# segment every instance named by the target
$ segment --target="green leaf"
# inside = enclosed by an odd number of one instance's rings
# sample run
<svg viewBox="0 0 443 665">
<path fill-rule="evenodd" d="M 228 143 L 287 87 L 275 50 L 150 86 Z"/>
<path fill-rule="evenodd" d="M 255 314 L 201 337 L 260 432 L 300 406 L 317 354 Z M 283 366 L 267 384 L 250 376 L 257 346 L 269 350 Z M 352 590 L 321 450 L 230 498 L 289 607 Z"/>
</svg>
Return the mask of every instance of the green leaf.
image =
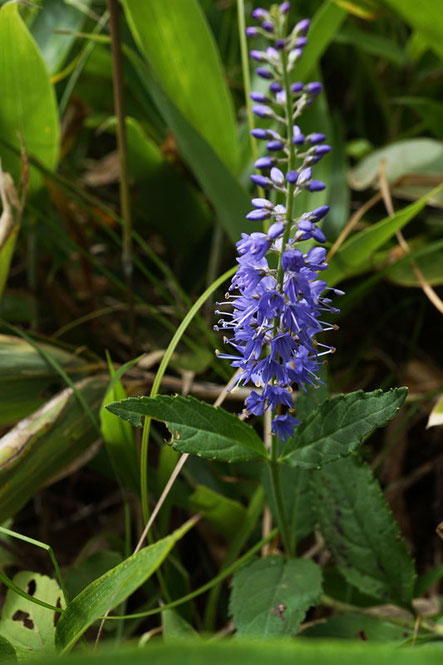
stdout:
<svg viewBox="0 0 443 665">
<path fill-rule="evenodd" d="M 106 408 L 114 414 L 138 426 L 142 425 L 144 417 L 148 416 L 166 423 L 172 438 L 170 443 L 178 452 L 193 454 L 204 458 L 230 462 L 246 461 L 268 456 L 263 443 L 252 427 L 241 421 L 236 415 L 229 413 L 220 407 L 216 408 L 192 397 L 185 398 L 177 395 L 173 397 L 160 395 L 154 398 L 147 397 L 131 398 L 110 404 Z"/>
<path fill-rule="evenodd" d="M 231 171 L 237 171 L 238 148 L 233 104 L 225 80 L 220 56 L 203 12 L 197 0 L 170 0 L 166 3 L 162 0 L 152 0 L 142 3 L 137 0 L 124 0 L 123 4 L 128 22 L 135 40 L 151 66 L 168 97 L 173 100 L 184 116 L 205 139 Z"/>
<path fill-rule="evenodd" d="M 362 640 L 372 642 L 397 643 L 413 638 L 413 630 L 389 622 L 374 616 L 350 613 L 347 613 L 342 615 L 331 617 L 314 626 L 303 631 L 302 636 L 308 638 L 322 638 Z"/>
<path fill-rule="evenodd" d="M 396 103 L 407 106 L 415 110 L 422 118 L 426 122 L 429 129 L 438 139 L 443 139 L 443 104 L 432 99 L 421 97 L 402 97 L 394 99 Z"/>
<path fill-rule="evenodd" d="M 386 218 L 351 237 L 337 252 L 330 261 L 328 268 L 324 273 L 324 277 L 329 286 L 333 286 L 345 278 L 361 273 L 370 268 L 370 259 L 374 252 L 378 249 L 394 235 L 396 231 L 400 230 L 420 212 L 434 195 L 443 192 L 443 185 L 429 192 L 418 201 L 404 208 L 391 217 Z"/>
<path fill-rule="evenodd" d="M 209 642 L 181 640 L 173 644 L 151 644 L 148 649 L 140 648 L 128 648 L 120 650 L 106 649 L 93 652 L 84 650 L 72 655 L 69 660 L 70 665 L 146 665 L 148 659 L 156 665 L 209 665 L 243 665 L 250 663 L 256 665 L 302 665 L 378 665 L 441 665 L 442 652 L 438 643 L 424 647 L 404 648 L 358 642 L 331 641 L 289 640 L 261 640 L 257 637 L 250 641 L 244 638 L 240 640 L 221 640 Z M 57 665 L 67 662 L 64 656 L 35 661 L 37 665 Z"/>
<path fill-rule="evenodd" d="M 240 502 L 229 498 L 203 485 L 198 485 L 193 493 L 189 498 L 189 505 L 192 512 L 199 513 L 205 518 L 215 531 L 223 536 L 230 541 L 236 536 L 239 530 L 245 527 L 247 516 L 247 511 Z"/>
<path fill-rule="evenodd" d="M 199 636 L 192 626 L 182 617 L 175 611 L 170 609 L 165 611 L 162 613 L 163 635 L 164 643 L 171 643 L 175 640 L 181 639 L 198 638 Z"/>
<path fill-rule="evenodd" d="M 70 597 L 72 598 L 78 595 L 85 588 L 96 579 L 122 562 L 122 557 L 119 552 L 107 550 L 96 552 L 85 559 L 71 566 L 67 571 L 65 577 L 66 586 Z"/>
<path fill-rule="evenodd" d="M 310 559 L 292 559 L 286 560 L 282 557 L 272 556 L 257 560 L 243 567 L 233 577 L 230 610 L 238 635 L 295 635 L 309 608 L 318 602 L 321 594 L 321 569 Z"/>
<path fill-rule="evenodd" d="M 368 30 L 362 30 L 352 25 L 345 25 L 335 39 L 339 43 L 350 44 L 354 46 L 359 50 L 365 51 L 372 55 L 379 56 L 388 60 L 401 67 L 407 63 L 408 59 L 407 54 L 404 49 L 399 46 L 392 40 L 375 33 Z"/>
<path fill-rule="evenodd" d="M 295 551 L 295 545 L 312 532 L 315 528 L 316 518 L 313 510 L 310 483 L 310 473 L 305 469 L 291 467 L 287 465 L 280 465 L 280 482 L 284 513 L 288 526 L 291 551 Z M 265 488 L 267 502 L 276 523 L 278 523 L 278 514 L 276 509 L 274 492 L 270 480 L 268 469 L 264 469 L 263 478 L 263 484 Z"/>
<path fill-rule="evenodd" d="M 304 51 L 303 58 L 297 63 L 296 74 L 297 80 L 305 81 L 310 75 L 314 67 L 319 64 L 320 59 L 344 21 L 347 16 L 347 11 L 330 0 L 326 0 L 321 6 L 313 17 L 310 29 L 310 34 L 314 36 L 308 43 Z"/>
<path fill-rule="evenodd" d="M 55 613 L 20 596 L 12 590 L 8 590 L 0 621 L 0 633 L 10 641 L 20 659 L 40 653 L 48 654 L 55 653 Z M 62 593 L 56 581 L 36 573 L 22 571 L 13 577 L 13 582 L 24 591 L 37 598 L 54 606 L 63 607 L 64 602 Z"/>
<path fill-rule="evenodd" d="M 144 583 L 160 566 L 175 545 L 195 523 L 194 519 L 189 521 L 170 535 L 143 549 L 128 558 L 120 564 L 89 584 L 83 591 L 70 602 L 58 621 L 56 631 L 56 642 L 57 650 L 64 653 L 70 650 L 86 630 L 100 617 L 116 607 Z"/>
<path fill-rule="evenodd" d="M 309 416 L 307 420 L 298 428 L 295 438 L 289 441 L 285 447 L 283 461 L 293 466 L 308 468 L 319 468 L 355 451 L 361 444 L 376 428 L 385 426 L 396 414 L 406 399 L 408 388 L 397 388 L 384 392 L 380 389 L 372 392 L 357 391 L 344 395 L 339 395 L 325 402 Z"/>
<path fill-rule="evenodd" d="M 97 431 L 71 388 L 67 388 L 55 396 L 35 413 L 19 423 L 0 439 L 0 521 L 15 514 L 44 483 L 49 483 L 64 474 L 71 466 L 77 468 L 85 463 L 91 456 L 90 449 L 97 437 Z M 98 413 L 107 382 L 102 376 L 83 380 L 75 384 L 77 390 L 87 402 L 94 413 Z"/>
<path fill-rule="evenodd" d="M 320 529 L 339 570 L 348 582 L 362 591 L 383 601 L 409 607 L 413 596 L 415 574 L 413 562 L 399 533 L 398 527 L 383 496 L 380 486 L 367 465 L 354 456 L 334 462 L 311 475 L 314 505 Z"/>
<path fill-rule="evenodd" d="M 30 35 L 18 12 L 18 6 L 16 2 L 4 4 L 0 10 L 0 90 L 9 92 L 2 95 L 2 102 L 0 106 L 0 141 L 5 141 L 20 150 L 19 134 L 22 136 L 27 152 L 36 157 L 49 169 L 53 169 L 56 164 L 59 140 L 59 124 L 55 96 L 43 59 L 33 39 Z M 9 171 L 17 184 L 21 173 L 20 156 L 3 146 L 1 151 L 4 171 Z M 41 180 L 37 172 L 31 168 L 30 191 L 36 190 Z"/>
<path fill-rule="evenodd" d="M 443 57 L 443 29 L 441 21 L 441 6 L 439 0 L 421 0 L 418 2 L 415 0 L 384 0 L 385 3 L 403 17 L 412 27 L 418 31 L 440 57 Z"/>
<path fill-rule="evenodd" d="M 247 192 L 213 149 L 203 137 L 187 120 L 177 107 L 162 91 L 153 81 L 148 79 L 142 68 L 138 67 L 136 62 L 132 57 L 141 81 L 146 87 L 174 133 L 181 154 L 193 172 L 200 185 L 214 206 L 219 220 L 233 242 L 237 241 L 241 232 L 248 230 L 247 221 L 245 217 L 250 207 L 250 199 Z M 229 196 L 225 195 L 229 190 Z"/>
<path fill-rule="evenodd" d="M 11 665 L 17 663 L 17 659 L 15 650 L 11 643 L 4 637 L 0 635 L 0 661 L 5 665 Z"/>
<path fill-rule="evenodd" d="M 50 74 L 55 74 L 62 66 L 76 38 L 75 32 L 81 31 L 86 17 L 85 13 L 90 5 L 90 0 L 83 0 L 72 3 L 66 0 L 44 0 L 44 4 L 38 11 L 30 27 L 31 32 L 38 45 Z M 66 31 L 66 34 L 59 34 L 61 30 Z"/>
<path fill-rule="evenodd" d="M 443 577 L 443 563 L 434 568 L 418 576 L 416 580 L 414 592 L 414 597 L 420 597 L 424 595 L 430 588 L 439 583 L 439 582 Z"/>
<path fill-rule="evenodd" d="M 345 225 L 349 217 L 350 207 L 350 189 L 347 181 L 348 169 L 344 140 L 344 128 L 339 115 L 335 113 L 332 119 L 332 130 L 333 134 L 332 139 L 331 164 L 329 177 L 327 181 L 330 189 L 329 198 L 327 202 L 330 208 L 329 212 L 322 225 L 322 229 L 328 240 L 332 240 L 336 238 Z"/>
<path fill-rule="evenodd" d="M 443 284 L 443 243 L 442 239 L 431 244 L 428 237 L 424 236 L 423 237 L 408 239 L 408 244 L 412 254 L 418 254 L 412 257 L 415 266 L 417 266 L 428 284 L 432 286 L 439 286 Z M 383 270 L 385 276 L 389 281 L 402 286 L 423 288 L 415 272 L 410 260 L 407 259 L 407 253 L 398 257 L 398 246 L 388 250 L 382 251 L 374 255 L 373 260 L 374 266 L 379 270 Z"/>
</svg>

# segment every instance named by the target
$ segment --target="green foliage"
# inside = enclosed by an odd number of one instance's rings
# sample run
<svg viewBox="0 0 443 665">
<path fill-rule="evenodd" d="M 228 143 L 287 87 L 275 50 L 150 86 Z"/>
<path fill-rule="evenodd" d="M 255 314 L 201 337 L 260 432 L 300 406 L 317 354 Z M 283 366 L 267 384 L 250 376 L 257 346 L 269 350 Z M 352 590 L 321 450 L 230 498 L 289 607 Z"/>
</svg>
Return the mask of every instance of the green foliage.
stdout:
<svg viewBox="0 0 443 665">
<path fill-rule="evenodd" d="M 238 159 L 237 152 L 238 148 L 232 103 L 228 89 L 224 81 L 220 57 L 202 11 L 197 0 L 188 0 L 185 6 L 180 0 L 171 0 L 166 4 L 161 0 L 154 0 L 148 3 L 142 3 L 132 0 L 124 0 L 124 6 L 129 25 L 134 37 L 155 73 L 167 95 L 171 98 L 186 118 L 202 135 L 223 161 L 235 172 Z"/>
<path fill-rule="evenodd" d="M 44 654 L 49 655 L 55 653 L 55 613 L 17 595 L 13 590 L 9 590 L 2 611 L 0 622 L 0 635 L 6 638 L 12 645 L 19 659 L 21 660 L 33 655 Z M 63 608 L 64 604 L 62 593 L 59 587 L 55 581 L 43 575 L 25 571 L 20 571 L 13 579 L 14 584 L 31 595 L 54 606 Z"/>
<path fill-rule="evenodd" d="M 286 444 L 282 461 L 291 465 L 306 468 L 318 468 L 354 452 L 368 435 L 378 427 L 383 427 L 391 420 L 405 401 L 407 393 L 407 388 L 398 388 L 385 392 L 378 390 L 368 393 L 361 391 L 337 396 L 325 402 L 306 419 L 296 432 L 295 437 Z"/>
<path fill-rule="evenodd" d="M 359 461 L 354 457 L 348 457 L 326 466 L 311 475 L 314 505 L 320 529 L 341 573 L 352 585 L 384 602 L 392 602 L 409 607 L 413 596 L 415 577 L 413 562 L 399 533 L 399 529 L 383 497 L 380 487 L 367 465 Z"/>
<path fill-rule="evenodd" d="M 61 616 L 57 624 L 55 642 L 58 651 L 66 652 L 70 650 L 86 630 L 99 618 L 116 607 L 144 583 L 158 568 L 175 545 L 193 525 L 194 521 L 190 521 L 170 535 L 143 549 L 129 557 L 120 564 L 92 582 L 71 601 Z"/>
<path fill-rule="evenodd" d="M 189 498 L 189 506 L 193 512 L 203 515 L 215 531 L 231 541 L 237 534 L 239 530 L 245 528 L 247 517 L 247 511 L 239 502 L 224 496 L 203 485 L 199 485 Z"/>
<path fill-rule="evenodd" d="M 288 560 L 275 556 L 269 556 L 264 559 L 254 561 L 240 569 L 234 576 L 232 583 L 232 593 L 230 603 L 230 610 L 238 635 L 272 636 L 279 635 L 295 635 L 309 608 L 318 602 L 321 591 L 321 569 L 313 562 L 306 559 L 292 559 Z"/>
<path fill-rule="evenodd" d="M 17 2 L 4 4 L 0 10 L 0 89 L 9 93 L 2 95 L 2 102 L 0 110 L 0 140 L 2 144 L 2 161 L 3 169 L 11 173 L 17 185 L 21 174 L 20 158 L 5 146 L 5 142 L 19 149 L 21 139 L 28 154 L 38 158 L 48 169 L 55 168 L 59 146 L 59 122 L 54 92 L 42 56 L 19 15 Z M 37 173 L 32 171 L 30 184 L 31 192 L 38 187 L 40 181 Z"/>
<path fill-rule="evenodd" d="M 140 426 L 146 416 L 165 422 L 171 434 L 170 444 L 179 452 L 191 454 L 208 459 L 216 459 L 220 461 L 234 462 L 258 459 L 266 456 L 266 451 L 261 440 L 251 426 L 239 420 L 237 416 L 222 409 L 213 407 L 192 397 L 184 398 L 180 396 L 170 397 L 161 395 L 154 398 L 145 397 L 128 399 L 108 404 L 106 408 L 112 413 L 130 422 L 136 426 Z"/>
<path fill-rule="evenodd" d="M 383 620 L 377 617 L 363 614 L 346 613 L 339 616 L 332 617 L 321 623 L 309 628 L 303 632 L 303 637 L 310 638 L 362 640 L 370 642 L 397 643 L 405 642 L 412 637 L 413 631 L 402 626 L 391 623 L 387 620 Z"/>
</svg>

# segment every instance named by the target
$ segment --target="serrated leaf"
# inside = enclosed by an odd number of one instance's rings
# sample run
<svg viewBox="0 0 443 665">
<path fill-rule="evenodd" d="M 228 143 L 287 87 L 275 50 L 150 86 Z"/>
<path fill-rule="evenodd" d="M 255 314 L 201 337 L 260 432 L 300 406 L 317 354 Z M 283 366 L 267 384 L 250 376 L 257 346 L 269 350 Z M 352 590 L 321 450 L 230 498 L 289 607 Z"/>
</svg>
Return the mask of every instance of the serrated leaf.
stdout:
<svg viewBox="0 0 443 665">
<path fill-rule="evenodd" d="M 173 640 L 182 639 L 199 638 L 198 634 L 192 626 L 177 612 L 171 609 L 162 612 L 163 637 L 164 643 L 170 643 L 175 641 Z"/>
<path fill-rule="evenodd" d="M 91 583 L 77 596 L 70 602 L 57 624 L 55 641 L 57 650 L 64 653 L 70 650 L 85 631 L 101 616 L 116 607 L 127 598 L 149 578 L 163 562 L 174 546 L 194 524 L 196 520 L 190 520 L 170 535 L 139 551 Z"/>
<path fill-rule="evenodd" d="M 349 639 L 390 643 L 394 642 L 399 643 L 412 638 L 413 634 L 413 629 L 398 625 L 374 616 L 352 613 L 348 613 L 341 615 L 332 617 L 314 626 L 303 631 L 303 637 L 310 638 Z"/>
<path fill-rule="evenodd" d="M 297 430 L 295 438 L 289 441 L 286 447 L 283 461 L 293 466 L 308 468 L 318 468 L 354 452 L 368 435 L 377 428 L 385 426 L 396 414 L 406 399 L 407 388 L 396 388 L 385 392 L 378 390 L 368 393 L 358 391 L 344 395 L 339 395 L 323 403 Z"/>
<path fill-rule="evenodd" d="M 233 577 L 230 610 L 238 635 L 291 635 L 295 634 L 309 607 L 318 602 L 321 592 L 321 569 L 310 559 L 285 559 L 274 555 L 263 559 L 257 560 L 242 568 Z"/>
<path fill-rule="evenodd" d="M 314 507 L 321 532 L 339 570 L 348 582 L 362 591 L 383 601 L 409 607 L 413 595 L 415 574 L 413 562 L 399 533 L 399 529 L 384 498 L 380 487 L 368 466 L 354 456 L 334 462 L 311 474 Z"/>
<path fill-rule="evenodd" d="M 193 454 L 204 458 L 230 462 L 247 461 L 267 456 L 263 443 L 251 426 L 243 422 L 236 416 L 219 407 L 214 407 L 192 397 L 171 396 L 158 396 L 154 398 L 147 397 L 131 398 L 109 404 L 106 408 L 113 413 L 139 427 L 146 416 L 166 423 L 172 437 L 171 444 L 178 452 Z"/>
<path fill-rule="evenodd" d="M 8 590 L 0 622 L 0 634 L 7 638 L 13 646 L 17 654 L 21 659 L 38 654 L 50 654 L 55 653 L 55 644 L 54 640 L 55 634 L 55 613 L 20 596 L 12 590 Z M 13 577 L 13 582 L 23 590 L 41 600 L 55 606 L 63 607 L 64 603 L 62 593 L 56 581 L 46 576 L 26 571 L 22 571 Z"/>
</svg>

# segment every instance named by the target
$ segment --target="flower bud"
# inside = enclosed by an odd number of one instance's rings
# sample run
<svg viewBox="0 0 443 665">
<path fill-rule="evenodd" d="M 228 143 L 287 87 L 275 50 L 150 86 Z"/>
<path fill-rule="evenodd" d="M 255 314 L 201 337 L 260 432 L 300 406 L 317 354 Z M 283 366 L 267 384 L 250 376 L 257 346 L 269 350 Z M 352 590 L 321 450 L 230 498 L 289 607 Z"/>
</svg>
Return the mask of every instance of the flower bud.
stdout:
<svg viewBox="0 0 443 665">
<path fill-rule="evenodd" d="M 267 156 L 259 158 L 254 165 L 256 169 L 262 170 L 271 168 L 274 164 L 275 160 L 270 157 Z"/>
<path fill-rule="evenodd" d="M 302 82 L 296 82 L 291 85 L 291 92 L 296 93 L 297 93 L 303 90 L 304 86 Z"/>
<path fill-rule="evenodd" d="M 280 83 L 279 83 L 275 81 L 269 85 L 269 90 L 274 93 L 278 93 L 279 92 L 283 89 Z"/>
<path fill-rule="evenodd" d="M 251 135 L 258 139 L 264 139 L 268 138 L 268 134 L 266 129 L 261 128 L 255 128 L 250 131 Z"/>
<path fill-rule="evenodd" d="M 261 105 L 256 105 L 252 107 L 252 112 L 258 116 L 264 118 L 269 118 L 274 116 L 274 112 L 269 107 Z"/>
<path fill-rule="evenodd" d="M 245 29 L 245 33 L 247 37 L 253 38 L 258 36 L 259 34 L 259 32 L 257 28 L 250 26 Z"/>
<path fill-rule="evenodd" d="M 281 222 L 274 222 L 270 227 L 267 234 L 269 238 L 273 239 L 273 240 L 279 236 L 283 233 L 285 227 L 283 223 Z"/>
<path fill-rule="evenodd" d="M 326 187 L 325 183 L 319 180 L 311 180 L 308 185 L 307 187 L 308 191 L 315 192 L 324 190 Z"/>
<path fill-rule="evenodd" d="M 322 84 L 319 82 L 311 82 L 305 86 L 305 92 L 306 92 L 311 95 L 315 96 L 321 93 L 321 92 L 323 88 Z"/>
<path fill-rule="evenodd" d="M 281 141 L 277 140 L 271 140 L 273 141 L 269 141 L 266 145 L 266 149 L 270 151 L 274 151 L 277 152 L 283 150 L 284 146 L 284 145 Z"/>
<path fill-rule="evenodd" d="M 257 50 L 251 50 L 249 53 L 250 56 L 253 60 L 258 61 L 262 61 L 266 60 L 265 53 L 261 51 Z"/>
<path fill-rule="evenodd" d="M 253 198 L 251 201 L 252 205 L 257 208 L 266 208 L 270 210 L 273 210 L 274 206 L 272 202 L 267 199 L 263 198 Z"/>
<path fill-rule="evenodd" d="M 279 169 L 275 167 L 271 169 L 270 175 L 271 179 L 275 185 L 281 187 L 283 186 L 285 181 L 283 172 Z"/>
<path fill-rule="evenodd" d="M 311 179 L 312 175 L 312 171 L 310 167 L 307 167 L 301 171 L 298 179 L 297 184 L 301 185 L 305 183 Z"/>
<path fill-rule="evenodd" d="M 299 175 L 299 173 L 298 172 L 293 170 L 294 171 L 289 171 L 286 175 L 286 179 L 289 183 L 294 184 L 297 182 Z"/>
<path fill-rule="evenodd" d="M 269 101 L 265 94 L 261 92 L 258 92 L 254 91 L 250 93 L 250 99 L 256 102 L 260 102 L 265 103 Z"/>
<path fill-rule="evenodd" d="M 280 10 L 281 14 L 285 14 L 289 12 L 290 10 L 290 2 L 286 1 L 287 2 L 283 2 L 280 6 Z"/>
<path fill-rule="evenodd" d="M 273 184 L 271 180 L 265 176 L 260 175 L 256 174 L 249 175 L 251 180 L 260 187 L 267 189 L 272 188 Z"/>
<path fill-rule="evenodd" d="M 310 20 L 308 19 L 303 19 L 297 23 L 294 29 L 294 32 L 298 35 L 300 35 L 305 36 L 307 33 L 309 29 L 310 25 Z"/>
<path fill-rule="evenodd" d="M 271 72 L 265 68 L 260 67 L 256 69 L 256 74 L 262 78 L 267 79 L 269 79 L 268 80 L 273 78 L 273 76 Z"/>
<path fill-rule="evenodd" d="M 269 210 L 261 209 L 255 209 L 250 212 L 246 215 L 246 219 L 250 220 L 251 221 L 263 221 L 271 216 L 271 212 Z"/>
<path fill-rule="evenodd" d="M 326 206 L 321 206 L 314 210 L 311 214 L 311 219 L 314 219 L 315 221 L 319 221 L 327 214 L 329 210 L 329 206 L 324 205 Z"/>
<path fill-rule="evenodd" d="M 311 144 L 311 145 L 315 145 L 321 143 L 325 140 L 326 136 L 322 133 L 312 133 L 306 137 L 307 142 Z"/>
</svg>

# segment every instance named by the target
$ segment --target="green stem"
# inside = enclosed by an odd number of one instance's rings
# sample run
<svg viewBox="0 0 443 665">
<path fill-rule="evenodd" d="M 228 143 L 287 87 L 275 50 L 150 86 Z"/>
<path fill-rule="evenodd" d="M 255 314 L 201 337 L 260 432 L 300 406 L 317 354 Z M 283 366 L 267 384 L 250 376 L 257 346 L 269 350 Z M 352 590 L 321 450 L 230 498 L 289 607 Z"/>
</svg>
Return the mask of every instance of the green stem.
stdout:
<svg viewBox="0 0 443 665">
<path fill-rule="evenodd" d="M 131 206 L 128 173 L 128 165 L 124 97 L 124 85 L 122 61 L 122 53 L 120 33 L 120 9 L 117 0 L 108 0 L 109 22 L 111 41 L 112 63 L 112 73 L 114 97 L 114 105 L 117 122 L 116 132 L 119 163 L 120 187 L 120 209 L 123 226 L 123 238 L 122 261 L 127 290 L 129 309 L 129 320 L 130 336 L 133 341 L 135 332 L 133 284 L 132 233 Z"/>
<path fill-rule="evenodd" d="M 186 315 L 177 330 L 164 354 L 156 374 L 150 393 L 150 397 L 154 397 L 158 394 L 162 380 L 170 360 L 180 340 L 194 317 L 208 298 L 228 279 L 237 271 L 237 265 L 227 271 L 211 284 L 197 300 Z M 142 439 L 140 464 L 141 464 L 140 474 L 141 496 L 143 516 L 145 523 L 148 522 L 150 513 L 148 499 L 148 482 L 147 478 L 149 439 L 151 418 L 145 417 Z"/>
<path fill-rule="evenodd" d="M 271 443 L 271 458 L 269 461 L 269 468 L 274 499 L 274 503 L 277 517 L 277 521 L 285 549 L 285 553 L 288 558 L 292 555 L 291 539 L 285 514 L 281 490 L 280 477 L 280 464 L 278 460 L 277 440 L 274 436 Z"/>
<path fill-rule="evenodd" d="M 128 615 L 112 616 L 107 616 L 105 620 L 118 620 L 135 619 L 153 615 L 178 606 L 183 604 L 204 593 L 212 588 L 231 575 L 248 560 L 251 556 L 260 551 L 263 546 L 274 539 L 278 533 L 278 529 L 273 529 L 267 536 L 263 538 L 234 563 L 226 568 L 209 582 L 192 592 L 181 598 L 151 610 Z"/>
</svg>

